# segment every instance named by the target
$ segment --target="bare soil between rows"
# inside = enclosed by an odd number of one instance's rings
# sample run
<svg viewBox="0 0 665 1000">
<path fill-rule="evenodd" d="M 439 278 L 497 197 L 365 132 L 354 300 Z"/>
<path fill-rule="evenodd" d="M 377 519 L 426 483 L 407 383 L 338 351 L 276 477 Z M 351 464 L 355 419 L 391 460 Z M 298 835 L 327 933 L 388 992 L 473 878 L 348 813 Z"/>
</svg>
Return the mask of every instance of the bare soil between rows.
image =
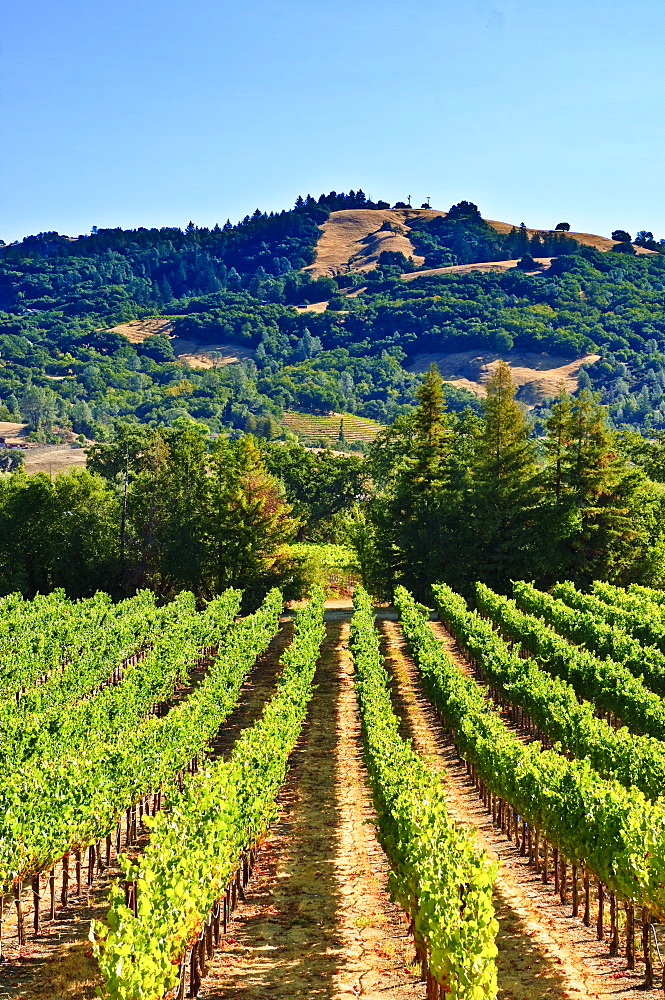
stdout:
<svg viewBox="0 0 665 1000">
<path fill-rule="evenodd" d="M 234 1000 L 238 997 L 349 1000 L 356 997 L 420 1000 L 426 991 L 412 962 L 415 953 L 404 919 L 387 894 L 388 863 L 374 836 L 374 815 L 363 765 L 359 722 L 346 643 L 350 613 L 348 600 L 327 611 L 327 633 L 315 678 L 317 685 L 300 741 L 293 755 L 289 776 L 280 796 L 280 812 L 262 849 L 250 883 L 246 902 L 236 911 L 229 936 L 213 961 L 200 996 L 204 1000 Z"/>
</svg>

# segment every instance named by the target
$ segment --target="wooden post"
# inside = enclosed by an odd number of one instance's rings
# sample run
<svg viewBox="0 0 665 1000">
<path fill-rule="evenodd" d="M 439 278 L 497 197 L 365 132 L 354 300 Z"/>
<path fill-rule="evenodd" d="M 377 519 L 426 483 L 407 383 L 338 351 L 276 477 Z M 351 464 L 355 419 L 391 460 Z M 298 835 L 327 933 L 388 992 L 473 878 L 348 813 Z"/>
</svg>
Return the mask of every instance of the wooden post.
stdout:
<svg viewBox="0 0 665 1000">
<path fill-rule="evenodd" d="M 81 895 L 81 876 L 82 872 L 81 857 L 81 852 L 79 848 L 75 852 L 76 871 L 77 887 L 77 895 Z"/>
<path fill-rule="evenodd" d="M 35 935 L 39 934 L 40 930 L 40 878 L 38 873 L 32 876 L 33 908 L 34 906 L 33 917 L 33 927 Z"/>
<path fill-rule="evenodd" d="M 131 806 L 126 811 L 126 827 L 125 846 L 129 846 L 131 842 Z"/>
<path fill-rule="evenodd" d="M 560 875 L 559 874 L 559 853 L 558 848 L 554 847 L 553 850 L 553 860 L 554 882 L 554 888 L 555 894 L 559 892 Z"/>
<path fill-rule="evenodd" d="M 206 955 L 205 924 L 199 936 L 197 944 L 197 953 L 199 961 L 200 979 L 204 978 L 207 972 Z"/>
<path fill-rule="evenodd" d="M 197 957 L 198 943 L 194 942 L 191 949 L 190 956 L 190 997 L 196 997 L 198 990 L 198 959 Z"/>
<path fill-rule="evenodd" d="M 17 927 L 18 943 L 19 947 L 25 944 L 24 916 L 23 915 L 22 902 L 21 898 L 23 886 L 23 881 L 16 882 L 14 889 L 14 894 L 17 916 Z"/>
<path fill-rule="evenodd" d="M 643 908 L 642 913 L 642 944 L 645 967 L 645 983 L 648 988 L 653 987 L 653 969 L 651 949 L 651 916 L 649 908 Z"/>
<path fill-rule="evenodd" d="M 609 951 L 610 956 L 616 956 L 619 951 L 618 917 L 616 895 L 614 892 L 610 892 L 610 919 L 611 925 Z"/>
<path fill-rule="evenodd" d="M 583 880 L 584 890 L 584 909 L 583 922 L 585 926 L 589 927 L 591 922 L 590 913 L 590 881 L 588 871 L 585 867 L 584 870 Z"/>
<path fill-rule="evenodd" d="M 626 918 L 626 957 L 627 965 L 629 970 L 634 970 L 635 966 L 634 928 L 634 903 L 631 901 L 625 904 Z"/>
<path fill-rule="evenodd" d="M 522 820 L 522 835 L 520 849 L 520 856 L 526 856 L 526 843 L 527 825 L 526 821 Z"/>
<path fill-rule="evenodd" d="M 560 853 L 560 877 L 559 881 L 560 897 L 561 903 L 565 904 L 567 896 L 567 865 L 565 857 Z"/>
<path fill-rule="evenodd" d="M 178 985 L 174 1000 L 184 1000 L 185 996 L 185 985 L 187 961 L 187 954 L 186 951 L 180 963 Z"/>
<path fill-rule="evenodd" d="M 548 842 L 544 837 L 543 842 L 543 874 L 542 879 L 543 883 L 547 884 L 549 880 L 548 869 Z"/>
<path fill-rule="evenodd" d="M 68 905 L 68 895 L 69 873 L 69 852 L 65 852 L 62 861 L 62 878 L 61 901 L 61 907 L 64 908 Z"/>
<path fill-rule="evenodd" d="M 578 872 L 577 865 L 573 864 L 571 867 L 572 891 L 572 916 L 577 917 L 579 913 L 578 886 Z"/>
<path fill-rule="evenodd" d="M 110 866 L 111 861 L 111 857 L 112 839 L 110 833 L 106 838 L 106 867 Z"/>
<path fill-rule="evenodd" d="M 534 848 L 535 870 L 538 875 L 541 869 L 540 860 L 539 830 L 536 827 L 534 834 Z"/>
<path fill-rule="evenodd" d="M 49 918 L 51 921 L 55 920 L 56 914 L 56 884 L 55 865 L 53 865 L 50 871 L 49 878 L 50 900 L 50 909 Z"/>
<path fill-rule="evenodd" d="M 121 839 L 122 833 L 121 818 L 118 822 L 116 832 L 116 856 L 120 854 L 121 846 Z"/>
<path fill-rule="evenodd" d="M 597 930 L 597 940 L 604 940 L 604 927 L 603 923 L 604 915 L 604 888 L 603 883 L 599 881 L 598 884 L 598 907 Z"/>
<path fill-rule="evenodd" d="M 95 853 L 95 846 L 90 844 L 88 851 L 88 870 L 87 883 L 89 887 L 92 885 L 94 877 Z"/>
</svg>

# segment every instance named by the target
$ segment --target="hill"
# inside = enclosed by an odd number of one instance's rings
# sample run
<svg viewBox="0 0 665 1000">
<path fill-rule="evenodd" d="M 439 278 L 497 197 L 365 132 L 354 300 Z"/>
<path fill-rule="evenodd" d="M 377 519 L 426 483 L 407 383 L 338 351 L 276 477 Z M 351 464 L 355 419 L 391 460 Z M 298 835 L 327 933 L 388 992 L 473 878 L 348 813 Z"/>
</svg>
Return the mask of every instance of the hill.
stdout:
<svg viewBox="0 0 665 1000">
<path fill-rule="evenodd" d="M 450 353 L 438 352 L 417 355 L 407 370 L 416 373 L 425 373 L 432 363 L 436 364 L 443 379 L 457 388 L 469 390 L 482 399 L 486 395 L 485 386 L 501 359 L 510 366 L 513 382 L 518 388 L 518 398 L 529 407 L 556 396 L 562 389 L 570 393 L 576 392 L 579 387 L 578 373 L 583 366 L 591 366 L 601 358 L 596 354 L 589 354 L 575 360 L 547 353 L 509 351 L 501 353 L 493 352 L 462 351 Z"/>
<path fill-rule="evenodd" d="M 320 234 L 315 249 L 315 261 L 303 269 L 313 276 L 333 276 L 351 270 L 361 272 L 377 267 L 380 254 L 384 251 L 401 253 L 419 267 L 424 263 L 424 257 L 418 254 L 409 236 L 413 227 L 437 219 L 446 219 L 449 213 L 431 209 L 348 209 L 331 213 L 327 220 L 320 225 Z M 566 236 L 581 245 L 608 252 L 616 245 L 616 241 L 599 235 L 570 231 Z M 484 220 L 497 234 L 506 235 L 520 230 L 520 226 L 495 220 Z M 552 232 L 525 227 L 522 233 L 530 240 L 550 236 Z M 636 245 L 635 252 L 639 255 L 649 255 L 655 251 Z"/>
<path fill-rule="evenodd" d="M 291 412 L 323 419 L 342 412 L 383 426 L 414 405 L 424 356 L 437 359 L 449 381 L 448 406 L 454 410 L 477 406 L 485 375 L 480 369 L 502 357 L 512 364 L 524 401 L 542 415 L 556 386 L 590 386 L 600 393 L 616 425 L 651 432 L 665 421 L 665 244 L 617 244 L 594 234 L 545 232 L 486 219 L 472 202 L 461 202 L 448 210 L 392 208 L 385 202 L 369 202 L 361 191 L 300 198 L 292 210 L 267 214 L 258 210 L 235 225 L 133 230 L 105 229 L 77 239 L 43 232 L 0 250 L 0 419 L 25 421 L 35 444 L 65 445 L 76 435 L 104 440 L 123 420 L 164 426 L 191 417 L 216 434 L 249 429 L 272 435 Z M 528 253 L 539 266 L 526 272 L 516 265 Z M 541 359 L 537 364 L 519 362 L 528 355 Z"/>
<path fill-rule="evenodd" d="M 382 425 L 377 422 L 346 413 L 333 413 L 325 415 L 310 414 L 291 411 L 285 411 L 282 418 L 283 425 L 289 430 L 297 434 L 304 443 L 320 441 L 325 445 L 333 445 L 339 441 L 340 426 L 343 428 L 345 440 L 350 444 L 356 442 L 370 443 L 382 429 Z"/>
</svg>

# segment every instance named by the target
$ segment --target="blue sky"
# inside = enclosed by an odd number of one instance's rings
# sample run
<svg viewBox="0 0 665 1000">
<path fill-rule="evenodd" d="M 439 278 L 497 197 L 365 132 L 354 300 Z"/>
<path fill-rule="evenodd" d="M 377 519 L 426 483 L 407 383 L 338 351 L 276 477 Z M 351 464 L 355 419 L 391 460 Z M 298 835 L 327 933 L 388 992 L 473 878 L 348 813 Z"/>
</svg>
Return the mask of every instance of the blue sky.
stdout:
<svg viewBox="0 0 665 1000">
<path fill-rule="evenodd" d="M 444 210 L 464 197 L 476 202 L 486 217 L 547 228 L 567 220 L 573 229 L 608 234 L 613 228 L 648 229 L 665 238 L 665 206 L 661 193 L 665 138 L 662 67 L 665 42 L 665 4 L 660 0 L 389 0 L 235 0 L 0 0 L 0 236 L 9 242 L 32 232 L 55 230 L 74 236 L 96 226 L 213 225 L 262 209 L 290 207 L 297 195 L 361 187 L 375 198 L 425 200 Z"/>
</svg>

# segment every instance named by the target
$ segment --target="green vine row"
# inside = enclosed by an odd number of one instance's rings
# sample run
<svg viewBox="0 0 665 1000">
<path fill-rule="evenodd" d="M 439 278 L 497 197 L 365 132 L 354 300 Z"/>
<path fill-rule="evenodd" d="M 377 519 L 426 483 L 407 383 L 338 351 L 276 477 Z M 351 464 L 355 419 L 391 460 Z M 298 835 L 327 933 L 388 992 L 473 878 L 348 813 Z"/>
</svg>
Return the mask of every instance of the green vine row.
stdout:
<svg viewBox="0 0 665 1000">
<path fill-rule="evenodd" d="M 655 692 L 650 690 L 625 665 L 601 658 L 583 647 L 572 645 L 570 641 L 558 634 L 558 630 L 579 617 L 580 613 L 527 584 L 521 582 L 514 585 L 517 602 L 502 600 L 500 625 L 505 634 L 517 641 L 541 663 L 547 671 L 562 677 L 572 685 L 579 696 L 594 703 L 597 708 L 610 713 L 620 720 L 634 733 L 648 735 L 665 741 L 665 703 Z"/>
<path fill-rule="evenodd" d="M 392 707 L 387 674 L 382 661 L 370 598 L 361 587 L 355 589 L 350 645 L 355 668 L 354 679 L 361 716 L 365 753 L 378 820 L 379 837 L 391 864 L 390 893 L 410 917 L 418 951 L 431 976 L 453 1000 L 481 1000 L 497 996 L 495 937 L 498 929 L 492 901 L 492 887 L 498 868 L 474 848 L 470 835 L 454 826 L 447 816 L 445 793 L 440 776 L 429 770 L 423 760 L 399 734 L 399 720 Z"/>
<path fill-rule="evenodd" d="M 659 614 L 651 615 L 644 604 L 638 612 L 608 602 L 595 594 L 582 594 L 571 582 L 562 582 L 552 588 L 552 595 L 570 607 L 592 616 L 596 620 L 597 629 L 595 641 L 599 644 L 594 649 L 602 655 L 609 655 L 627 665 L 638 665 L 646 657 L 656 667 L 660 666 L 665 679 L 665 623 Z"/>
<path fill-rule="evenodd" d="M 557 752 L 524 743 L 510 731 L 481 687 L 453 663 L 423 618 L 411 596 L 402 588 L 397 589 L 395 598 L 405 632 L 433 704 L 452 728 L 459 753 L 472 765 L 488 790 L 509 804 L 528 825 L 538 831 L 573 864 L 583 866 L 621 898 L 638 902 L 660 918 L 665 914 L 665 802 L 649 802 L 638 789 L 628 790 L 617 782 L 601 778 L 586 761 L 569 760 Z"/>
<path fill-rule="evenodd" d="M 579 759 L 587 759 L 602 777 L 616 779 L 627 788 L 637 787 L 652 801 L 661 795 L 665 784 L 665 743 L 647 736 L 634 736 L 624 727 L 618 729 L 594 715 L 594 706 L 588 701 L 579 701 L 573 687 L 561 678 L 549 675 L 532 659 L 524 659 L 506 643 L 487 620 L 468 609 L 465 600 L 445 585 L 435 585 L 432 590 L 440 617 L 454 637 L 463 644 L 491 686 L 494 701 L 499 697 L 527 712 L 530 720 L 538 729 L 567 753 Z M 492 620 L 501 625 L 504 614 L 510 618 L 511 603 L 479 582 L 476 586 L 477 606 Z"/>
<path fill-rule="evenodd" d="M 216 599 L 197 618 L 195 630 L 189 621 L 165 635 L 163 643 L 155 644 L 155 650 L 165 662 L 160 669 L 174 677 L 183 676 L 199 661 L 199 646 L 222 645 L 199 686 L 164 716 L 148 715 L 131 727 L 123 726 L 111 735 L 104 724 L 100 733 L 92 727 L 83 750 L 59 756 L 45 764 L 42 759 L 30 760 L 0 780 L 0 886 L 5 889 L 30 874 L 48 869 L 67 852 L 89 846 L 112 832 L 125 810 L 172 779 L 198 754 L 203 753 L 229 711 L 235 706 L 245 675 L 278 629 L 283 600 L 279 590 L 270 593 L 257 613 L 229 627 L 238 606 L 239 593 L 233 590 Z"/>
<path fill-rule="evenodd" d="M 296 615 L 293 643 L 282 657 L 283 670 L 276 693 L 265 708 L 259 721 L 245 731 L 237 742 L 230 760 L 211 762 L 188 780 L 183 790 L 169 789 L 169 809 L 152 818 L 150 842 L 136 864 L 126 857 L 120 858 L 126 881 L 135 887 L 136 908 L 127 906 L 125 892 L 118 884 L 111 889 L 107 922 L 92 921 L 91 939 L 105 981 L 106 995 L 113 1000 L 157 1000 L 177 984 L 188 949 L 200 933 L 214 904 L 223 896 L 246 851 L 260 842 L 276 813 L 276 797 L 286 773 L 288 759 L 300 733 L 312 691 L 312 683 L 324 630 L 323 620 L 324 592 L 318 587 L 313 589 L 309 604 Z"/>
</svg>

